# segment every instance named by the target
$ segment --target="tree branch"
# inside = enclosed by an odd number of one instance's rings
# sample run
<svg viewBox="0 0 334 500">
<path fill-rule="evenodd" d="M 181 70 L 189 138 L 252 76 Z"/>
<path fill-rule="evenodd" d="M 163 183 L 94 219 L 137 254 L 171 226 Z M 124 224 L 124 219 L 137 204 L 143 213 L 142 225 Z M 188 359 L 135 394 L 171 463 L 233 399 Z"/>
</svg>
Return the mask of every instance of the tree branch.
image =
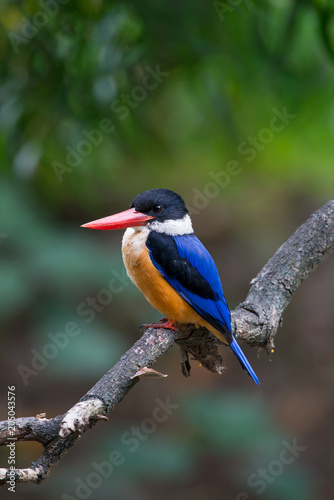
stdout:
<svg viewBox="0 0 334 500">
<path fill-rule="evenodd" d="M 277 251 L 251 282 L 250 289 L 245 302 L 241 303 L 232 314 L 233 328 L 236 338 L 244 340 L 251 345 L 260 345 L 271 351 L 274 346 L 273 340 L 281 321 L 282 315 L 296 290 L 309 275 L 320 263 L 326 254 L 334 253 L 334 200 L 331 200 L 317 211 L 302 225 L 296 231 Z"/>
<path fill-rule="evenodd" d="M 218 351 L 218 340 L 204 328 L 195 329 L 193 325 L 179 325 L 179 331 L 148 328 L 145 333 L 97 383 L 78 403 L 65 414 L 47 420 L 43 415 L 16 419 L 14 432 L 10 433 L 8 421 L 0 422 L 0 445 L 6 445 L 19 441 L 38 441 L 45 447 L 41 457 L 26 469 L 0 469 L 0 484 L 4 484 L 15 476 L 15 482 L 32 482 L 39 483 L 45 480 L 61 459 L 82 436 L 90 428 L 100 420 L 106 420 L 106 414 L 112 410 L 138 381 L 141 376 L 159 374 L 153 370 L 142 370 L 146 367 L 151 367 L 175 342 L 180 346 L 182 356 L 181 363 L 183 375 L 190 375 L 189 353 L 210 371 L 221 374 L 224 368 L 221 356 Z M 252 281 L 247 299 L 232 312 L 232 328 L 235 336 L 252 345 L 262 346 L 270 353 L 274 346 L 273 340 L 281 321 L 282 315 L 297 288 L 318 265 L 323 259 L 326 253 L 332 253 L 334 246 L 334 200 L 331 200 L 308 219 L 279 249 Z"/>
</svg>

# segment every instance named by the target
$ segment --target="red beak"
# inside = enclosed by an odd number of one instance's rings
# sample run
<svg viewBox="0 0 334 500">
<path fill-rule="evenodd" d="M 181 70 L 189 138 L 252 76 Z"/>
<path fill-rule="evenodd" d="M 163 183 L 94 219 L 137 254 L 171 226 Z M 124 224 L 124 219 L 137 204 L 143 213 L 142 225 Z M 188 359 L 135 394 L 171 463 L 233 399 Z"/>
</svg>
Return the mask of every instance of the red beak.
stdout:
<svg viewBox="0 0 334 500">
<path fill-rule="evenodd" d="M 117 214 L 113 215 L 100 219 L 84 224 L 80 227 L 92 228 L 90 229 L 109 230 L 122 229 L 130 227 L 141 226 L 145 224 L 149 220 L 154 218 L 153 216 L 149 216 L 140 212 L 136 211 L 134 207 L 130 209 Z"/>
</svg>

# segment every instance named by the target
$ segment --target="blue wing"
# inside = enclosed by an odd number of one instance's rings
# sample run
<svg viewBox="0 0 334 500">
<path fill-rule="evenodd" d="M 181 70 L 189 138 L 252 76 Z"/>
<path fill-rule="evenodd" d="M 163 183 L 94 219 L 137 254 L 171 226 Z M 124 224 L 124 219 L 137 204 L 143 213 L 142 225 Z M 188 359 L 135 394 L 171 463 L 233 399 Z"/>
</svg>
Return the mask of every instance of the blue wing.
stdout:
<svg viewBox="0 0 334 500">
<path fill-rule="evenodd" d="M 224 296 L 217 269 L 211 256 L 204 246 L 194 234 L 179 236 L 170 236 L 151 232 L 147 240 L 147 244 L 152 262 L 172 287 L 207 321 L 224 334 L 228 343 L 232 342 L 230 312 Z"/>
<path fill-rule="evenodd" d="M 202 317 L 220 331 L 224 332 L 227 340 L 230 340 L 231 325 L 230 312 L 225 298 L 217 269 L 215 264 L 211 256 L 204 246 L 195 235 L 186 235 L 184 236 L 176 236 L 174 239 L 179 254 L 181 258 L 189 262 L 190 266 L 197 270 L 201 276 L 213 292 L 213 298 L 209 297 L 201 297 L 197 295 L 196 291 L 192 291 L 191 288 L 186 288 L 180 284 L 179 292 Z"/>
<path fill-rule="evenodd" d="M 193 234 L 178 236 L 171 236 L 151 231 L 146 242 L 152 262 L 170 285 L 209 323 L 223 334 L 231 348 L 238 358 L 243 368 L 246 369 L 255 382 L 259 384 L 258 379 L 231 332 L 230 312 L 224 296 L 218 272 L 212 257 L 197 237 Z"/>
</svg>

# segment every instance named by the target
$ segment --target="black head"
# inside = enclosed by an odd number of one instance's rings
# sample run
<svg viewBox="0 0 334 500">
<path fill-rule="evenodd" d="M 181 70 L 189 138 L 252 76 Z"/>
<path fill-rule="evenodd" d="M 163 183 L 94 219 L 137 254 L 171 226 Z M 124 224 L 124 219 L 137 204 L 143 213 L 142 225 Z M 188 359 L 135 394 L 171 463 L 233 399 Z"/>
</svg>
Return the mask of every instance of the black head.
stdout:
<svg viewBox="0 0 334 500">
<path fill-rule="evenodd" d="M 160 188 L 147 191 L 140 194 L 135 197 L 130 206 L 130 208 L 135 208 L 136 211 L 155 217 L 157 221 L 162 222 L 169 220 L 177 220 L 182 219 L 189 213 L 181 196 L 170 190 Z"/>
</svg>

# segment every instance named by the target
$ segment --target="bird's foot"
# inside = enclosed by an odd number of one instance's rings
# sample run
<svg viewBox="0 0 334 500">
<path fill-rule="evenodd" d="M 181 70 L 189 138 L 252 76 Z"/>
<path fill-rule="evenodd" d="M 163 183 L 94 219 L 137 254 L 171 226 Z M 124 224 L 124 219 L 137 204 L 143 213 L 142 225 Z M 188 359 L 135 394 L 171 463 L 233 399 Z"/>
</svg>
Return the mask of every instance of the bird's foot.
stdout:
<svg viewBox="0 0 334 500">
<path fill-rule="evenodd" d="M 161 322 L 154 323 L 141 325 L 146 329 L 150 327 L 155 328 L 164 328 L 174 330 L 172 331 L 176 332 L 178 331 L 176 327 L 175 328 L 174 323 L 173 321 L 168 319 L 169 318 L 163 318 L 159 321 Z"/>
</svg>

